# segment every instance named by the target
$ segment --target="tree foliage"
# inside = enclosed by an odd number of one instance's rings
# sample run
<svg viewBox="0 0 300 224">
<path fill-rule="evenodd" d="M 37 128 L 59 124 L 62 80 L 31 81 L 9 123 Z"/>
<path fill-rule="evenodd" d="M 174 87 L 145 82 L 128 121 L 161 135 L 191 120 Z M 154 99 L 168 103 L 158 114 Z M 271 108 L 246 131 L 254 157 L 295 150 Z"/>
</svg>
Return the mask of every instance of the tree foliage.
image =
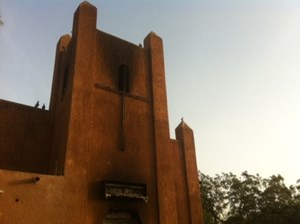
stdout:
<svg viewBox="0 0 300 224">
<path fill-rule="evenodd" d="M 1 27 L 4 23 L 2 20 L 1 15 L 0 13 L 0 25 Z"/>
<path fill-rule="evenodd" d="M 266 179 L 261 177 L 258 175 L 252 175 L 244 171 L 239 177 L 231 173 L 223 173 L 214 177 L 203 174 L 200 177 L 204 214 L 205 224 L 290 224 L 300 224 L 300 179 L 295 186 L 287 187 L 284 183 L 284 178 L 279 175 L 274 175 Z"/>
</svg>

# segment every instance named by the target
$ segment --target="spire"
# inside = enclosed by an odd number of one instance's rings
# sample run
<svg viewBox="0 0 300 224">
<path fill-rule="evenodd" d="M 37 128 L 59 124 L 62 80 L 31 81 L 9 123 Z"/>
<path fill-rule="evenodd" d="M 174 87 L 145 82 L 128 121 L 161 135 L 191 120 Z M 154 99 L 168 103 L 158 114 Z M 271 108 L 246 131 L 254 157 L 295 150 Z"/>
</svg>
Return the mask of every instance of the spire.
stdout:
<svg viewBox="0 0 300 224">
<path fill-rule="evenodd" d="M 81 34 L 78 33 L 84 33 L 88 31 L 95 30 L 96 30 L 97 10 L 95 6 L 86 1 L 83 1 L 78 7 L 74 14 L 73 27 L 72 32 L 72 36 L 76 36 Z"/>
<path fill-rule="evenodd" d="M 87 1 L 83 1 L 83 2 L 79 4 L 78 8 L 81 7 L 87 6 L 91 6 L 94 7 L 92 4 Z"/>
<path fill-rule="evenodd" d="M 187 129 L 192 130 L 186 122 L 185 122 L 183 117 L 182 116 L 181 121 L 178 126 L 177 126 L 175 130 L 180 129 Z"/>
</svg>

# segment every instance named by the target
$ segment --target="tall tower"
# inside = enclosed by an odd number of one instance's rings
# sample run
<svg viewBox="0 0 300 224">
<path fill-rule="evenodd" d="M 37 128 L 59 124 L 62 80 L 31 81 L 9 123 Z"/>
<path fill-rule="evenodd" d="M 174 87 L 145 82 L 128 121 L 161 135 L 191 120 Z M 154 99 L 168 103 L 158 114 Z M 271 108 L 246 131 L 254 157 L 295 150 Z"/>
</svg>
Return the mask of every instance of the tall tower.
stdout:
<svg viewBox="0 0 300 224">
<path fill-rule="evenodd" d="M 176 139 L 170 139 L 162 39 L 152 31 L 144 40 L 144 47 L 138 46 L 96 29 L 97 9 L 88 2 L 83 2 L 79 6 L 74 15 L 72 36 L 62 36 L 57 45 L 55 65 L 49 113 L 45 117 L 49 124 L 46 135 L 49 146 L 47 153 L 47 167 L 42 170 L 36 169 L 31 173 L 21 173 L 17 171 L 0 171 L 0 187 L 7 188 L 7 194 L 0 195 L 0 223 L 87 223 L 120 223 L 185 224 L 189 223 L 202 224 L 202 211 L 194 144 L 193 132 L 183 120 L 176 129 Z M 15 189 L 8 184 L 20 179 L 38 180 L 38 183 L 28 184 Z M 9 209 L 2 208 L 1 201 L 7 202 Z M 17 196 L 20 203 L 10 199 Z M 37 176 L 33 173 L 44 173 Z"/>
</svg>

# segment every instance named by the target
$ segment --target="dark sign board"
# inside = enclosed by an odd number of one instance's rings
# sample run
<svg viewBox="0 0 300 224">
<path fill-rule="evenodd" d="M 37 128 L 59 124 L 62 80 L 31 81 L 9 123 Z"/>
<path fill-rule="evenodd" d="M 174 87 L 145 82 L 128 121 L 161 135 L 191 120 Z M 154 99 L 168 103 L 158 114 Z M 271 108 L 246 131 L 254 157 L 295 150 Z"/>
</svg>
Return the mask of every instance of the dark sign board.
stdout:
<svg viewBox="0 0 300 224">
<path fill-rule="evenodd" d="M 146 203 L 148 200 L 147 192 L 146 188 L 146 184 L 132 183 L 123 182 L 115 181 L 104 181 L 105 198 L 109 198 L 118 197 L 122 198 L 139 199 L 145 200 Z"/>
</svg>

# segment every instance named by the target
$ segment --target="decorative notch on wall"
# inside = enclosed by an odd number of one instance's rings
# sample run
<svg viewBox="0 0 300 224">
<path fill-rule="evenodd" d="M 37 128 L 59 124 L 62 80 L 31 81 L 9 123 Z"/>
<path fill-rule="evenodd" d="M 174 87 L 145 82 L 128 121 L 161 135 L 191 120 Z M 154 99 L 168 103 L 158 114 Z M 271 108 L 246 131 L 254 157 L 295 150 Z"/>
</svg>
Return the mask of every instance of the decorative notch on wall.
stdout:
<svg viewBox="0 0 300 224">
<path fill-rule="evenodd" d="M 126 132 L 126 127 L 125 129 L 126 123 L 126 111 L 125 94 L 128 93 L 129 93 L 129 70 L 127 66 L 123 64 L 119 66 L 118 81 L 119 86 L 118 84 L 119 91 L 123 92 L 122 93 L 122 97 L 121 101 L 122 105 L 121 117 L 122 121 L 121 130 L 121 148 L 120 146 L 121 151 L 123 151 L 125 150 Z"/>
</svg>

